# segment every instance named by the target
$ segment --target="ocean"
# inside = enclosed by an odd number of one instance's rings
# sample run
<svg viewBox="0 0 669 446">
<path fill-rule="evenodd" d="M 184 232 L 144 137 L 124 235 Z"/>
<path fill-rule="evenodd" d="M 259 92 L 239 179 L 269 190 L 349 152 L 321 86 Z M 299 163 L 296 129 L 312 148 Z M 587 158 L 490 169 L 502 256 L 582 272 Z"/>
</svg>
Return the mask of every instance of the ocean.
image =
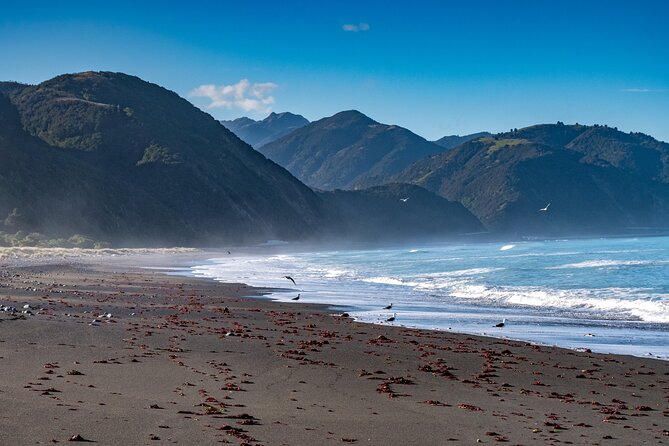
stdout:
<svg viewBox="0 0 669 446">
<path fill-rule="evenodd" d="M 268 298 L 290 302 L 328 304 L 361 322 L 382 323 L 491 336 L 607 353 L 618 353 L 669 359 L 669 237 L 573 239 L 500 243 L 438 244 L 370 249 L 325 250 L 311 251 L 285 246 L 280 253 L 265 254 L 260 250 L 219 256 L 188 269 L 187 274 L 227 282 L 241 282 L 258 287 L 277 288 Z M 295 279 L 296 285 L 283 277 L 287 275 Z M 505 319 L 504 328 L 493 327 Z M 385 321 L 395 314 L 394 322 Z M 382 309 L 392 303 L 392 310 Z M 290 300 L 299 294 L 299 301 Z"/>
</svg>

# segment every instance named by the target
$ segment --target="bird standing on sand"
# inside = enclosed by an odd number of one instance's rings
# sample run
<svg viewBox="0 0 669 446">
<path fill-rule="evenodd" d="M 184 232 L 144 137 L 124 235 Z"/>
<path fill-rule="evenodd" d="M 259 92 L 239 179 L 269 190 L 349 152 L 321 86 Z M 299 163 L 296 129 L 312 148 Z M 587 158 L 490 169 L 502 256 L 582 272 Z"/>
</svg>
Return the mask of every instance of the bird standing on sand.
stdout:
<svg viewBox="0 0 669 446">
<path fill-rule="evenodd" d="M 294 285 L 296 285 L 296 283 L 294 279 L 290 276 L 284 276 L 284 278 L 289 280 L 293 282 Z"/>
<path fill-rule="evenodd" d="M 291 299 L 292 300 L 294 301 L 298 301 L 300 298 L 300 294 L 297 295 L 297 296 Z"/>
<path fill-rule="evenodd" d="M 400 202 L 401 200 L 404 204 L 405 203 L 409 200 L 409 197 L 405 197 L 407 198 L 400 198 Z"/>
<path fill-rule="evenodd" d="M 386 318 L 386 322 L 391 322 L 395 321 L 396 317 L 396 313 L 393 313 L 393 316 L 388 318 L 387 320 Z"/>
<path fill-rule="evenodd" d="M 495 325 L 494 326 L 494 327 L 499 328 L 501 328 L 505 326 L 506 319 L 504 317 L 503 321 Z"/>
<path fill-rule="evenodd" d="M 539 209 L 539 212 L 548 212 L 549 206 L 550 208 L 551 203 L 550 202 L 543 208 Z"/>
<path fill-rule="evenodd" d="M 384 307 L 383 309 L 386 310 L 392 309 L 393 304 L 392 303 L 389 305 Z"/>
</svg>

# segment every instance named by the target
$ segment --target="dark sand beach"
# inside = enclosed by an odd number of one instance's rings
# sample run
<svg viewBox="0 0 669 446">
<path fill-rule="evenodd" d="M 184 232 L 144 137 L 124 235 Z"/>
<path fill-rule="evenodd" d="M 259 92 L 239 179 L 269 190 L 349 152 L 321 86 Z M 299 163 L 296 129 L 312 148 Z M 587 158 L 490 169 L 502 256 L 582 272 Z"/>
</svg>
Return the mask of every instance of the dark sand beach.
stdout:
<svg viewBox="0 0 669 446">
<path fill-rule="evenodd" d="M 72 438 L 107 445 L 177 444 L 292 445 L 360 444 L 371 445 L 520 444 L 636 445 L 669 443 L 669 362 L 650 359 L 579 352 L 504 340 L 451 333 L 360 324 L 315 305 L 276 302 L 246 296 L 260 292 L 242 284 L 225 284 L 173 276 L 102 258 L 91 262 L 5 263 L 0 272 L 0 305 L 17 307 L 18 313 L 0 312 L 0 445 L 67 444 Z M 34 315 L 21 314 L 27 304 Z"/>
</svg>

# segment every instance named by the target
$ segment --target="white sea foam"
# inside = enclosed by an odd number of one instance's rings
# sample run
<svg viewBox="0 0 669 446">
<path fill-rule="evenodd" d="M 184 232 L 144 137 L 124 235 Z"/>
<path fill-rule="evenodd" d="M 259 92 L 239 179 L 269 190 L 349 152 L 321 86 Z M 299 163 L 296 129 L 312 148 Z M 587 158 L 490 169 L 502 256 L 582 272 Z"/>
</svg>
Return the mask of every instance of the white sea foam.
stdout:
<svg viewBox="0 0 669 446">
<path fill-rule="evenodd" d="M 393 277 L 381 276 L 382 277 L 377 277 L 363 278 L 359 280 L 367 283 L 381 284 L 386 285 L 407 286 L 414 287 L 420 283 L 411 281 L 406 281 L 402 279 L 397 277 Z"/>
<path fill-rule="evenodd" d="M 500 271 L 505 270 L 505 268 L 497 267 L 483 267 L 479 268 L 474 268 L 459 270 L 450 271 L 435 273 L 427 275 L 427 277 L 453 277 L 464 276 L 481 275 Z"/>
<path fill-rule="evenodd" d="M 668 264 L 669 260 L 616 260 L 603 259 L 599 260 L 592 260 L 572 263 L 546 268 L 549 269 L 570 269 L 593 268 L 603 268 L 610 267 L 631 266 L 658 265 Z"/>
<path fill-rule="evenodd" d="M 493 287 L 472 281 L 472 276 L 498 271 L 504 268 L 476 268 L 473 269 L 438 273 L 422 277 L 403 278 L 386 276 L 360 279 L 362 282 L 392 286 L 407 287 L 419 292 L 434 291 L 440 293 L 431 296 L 447 304 L 452 298 L 481 305 L 513 308 L 518 307 L 533 308 L 557 314 L 574 312 L 589 313 L 595 318 L 603 317 L 607 318 L 660 323 L 669 323 L 669 295 L 653 294 L 649 288 L 606 288 L 561 290 L 557 289 L 534 287 Z"/>
<path fill-rule="evenodd" d="M 324 278 L 335 279 L 335 278 L 352 277 L 354 273 L 350 270 L 339 268 L 334 267 L 330 268 L 310 268 L 309 270 Z"/>
<path fill-rule="evenodd" d="M 318 268 L 305 268 L 301 283 L 309 283 L 312 287 L 328 289 L 325 295 L 334 300 L 330 303 L 356 304 L 355 292 L 352 296 L 349 289 L 343 288 L 331 289 L 331 280 L 343 280 L 346 284 L 355 282 L 396 287 L 418 293 L 411 298 L 429 300 L 429 305 L 451 305 L 458 301 L 469 302 L 484 306 L 534 308 L 538 311 L 549 312 L 556 314 L 573 312 L 590 313 L 595 318 L 623 319 L 662 323 L 669 323 L 669 295 L 653 294 L 648 288 L 606 288 L 562 290 L 540 287 L 506 286 L 490 286 L 480 283 L 480 276 L 501 271 L 506 268 L 487 267 L 438 272 L 420 275 L 363 277 L 348 269 L 336 267 Z M 246 277 L 255 277 L 262 281 L 256 285 L 284 285 L 280 269 L 267 268 L 267 260 L 254 264 L 258 269 L 245 271 Z M 620 265 L 650 264 L 654 262 L 638 261 L 590 261 L 568 264 L 580 268 Z M 221 264 L 200 266 L 193 272 L 209 277 L 224 277 L 231 272 Z M 269 262 L 275 267 L 295 259 L 289 256 L 276 256 Z M 378 300 L 371 289 L 367 292 L 359 287 L 356 292 L 368 299 Z M 410 306 L 421 306 L 421 302 L 412 299 Z M 358 304 L 364 305 L 365 301 L 357 300 Z M 402 300 L 392 297 L 396 303 Z M 566 268 L 571 266 L 561 265 Z"/>
<path fill-rule="evenodd" d="M 518 306 L 551 309 L 564 312 L 572 310 L 592 312 L 594 316 L 605 316 L 615 319 L 635 319 L 646 322 L 669 323 L 669 295 L 652 295 L 644 292 L 648 289 L 610 288 L 596 289 L 575 289 L 567 290 L 543 289 L 528 287 L 488 287 L 484 285 L 470 284 L 464 284 L 455 287 L 451 293 L 453 297 L 502 306 Z"/>
</svg>

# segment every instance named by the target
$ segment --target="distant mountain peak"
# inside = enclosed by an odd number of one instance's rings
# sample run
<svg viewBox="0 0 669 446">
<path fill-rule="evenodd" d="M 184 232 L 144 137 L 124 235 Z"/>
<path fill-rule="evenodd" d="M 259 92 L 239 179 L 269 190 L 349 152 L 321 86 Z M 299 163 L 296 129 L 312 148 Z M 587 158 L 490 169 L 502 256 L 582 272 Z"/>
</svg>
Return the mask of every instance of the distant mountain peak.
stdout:
<svg viewBox="0 0 669 446">
<path fill-rule="evenodd" d="M 288 135 L 269 144 L 259 147 L 259 151 L 288 170 L 310 186 L 323 190 L 348 189 L 382 184 L 387 176 L 398 172 L 416 160 L 441 152 L 443 149 L 406 129 L 395 125 L 381 124 L 356 110 L 347 110 L 319 120 L 299 129 Z"/>
<path fill-rule="evenodd" d="M 301 115 L 288 112 L 271 112 L 267 117 L 262 120 L 254 120 L 247 117 L 243 117 L 232 120 L 225 121 L 220 121 L 223 125 L 245 142 L 257 148 L 273 141 L 299 128 L 309 124 L 309 121 Z"/>
<path fill-rule="evenodd" d="M 303 116 L 286 111 L 287 112 L 270 112 L 270 114 L 265 118 L 262 120 L 264 121 L 272 119 L 283 118 L 297 117 L 307 119 L 303 117 Z"/>
<path fill-rule="evenodd" d="M 357 110 L 347 110 L 339 112 L 328 118 L 323 118 L 332 121 L 341 121 L 345 122 L 356 121 L 364 121 L 370 123 L 377 123 L 376 121 L 361 112 Z"/>
<path fill-rule="evenodd" d="M 286 117 L 297 116 L 301 117 L 301 115 L 290 113 L 292 112 L 270 112 L 270 113 L 267 117 L 262 120 L 264 121 L 271 120 Z"/>
<path fill-rule="evenodd" d="M 298 128 L 308 124 L 310 122 L 301 115 L 288 112 L 283 112 L 277 113 L 272 111 L 266 118 L 257 122 L 262 122 L 269 125 L 276 125 L 283 126 L 287 128 Z"/>
<path fill-rule="evenodd" d="M 349 109 L 351 110 L 345 110 L 335 113 L 332 117 L 352 116 L 363 117 L 361 118 L 371 119 L 366 115 L 358 110 L 354 109 Z"/>
<path fill-rule="evenodd" d="M 230 121 L 221 121 L 224 122 L 230 122 L 239 123 L 250 124 L 258 122 L 260 122 L 248 117 L 243 116 L 245 117 L 240 117 Z"/>
</svg>

